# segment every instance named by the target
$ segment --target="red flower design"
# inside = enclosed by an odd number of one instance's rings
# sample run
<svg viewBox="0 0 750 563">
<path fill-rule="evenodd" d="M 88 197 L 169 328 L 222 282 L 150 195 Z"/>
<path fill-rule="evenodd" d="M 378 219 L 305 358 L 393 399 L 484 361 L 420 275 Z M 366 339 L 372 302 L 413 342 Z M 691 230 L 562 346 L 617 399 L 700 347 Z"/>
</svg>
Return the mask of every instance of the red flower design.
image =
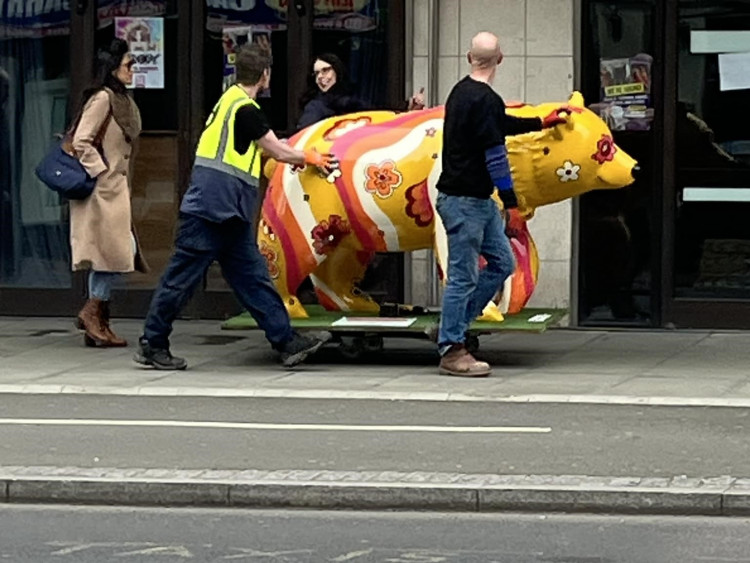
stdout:
<svg viewBox="0 0 750 563">
<path fill-rule="evenodd" d="M 429 200 L 427 180 L 408 188 L 405 195 L 407 200 L 406 211 L 407 216 L 415 220 L 418 227 L 425 227 L 431 224 L 434 218 L 434 213 L 433 208 Z"/>
<path fill-rule="evenodd" d="M 617 148 L 612 137 L 608 135 L 602 135 L 601 139 L 597 143 L 597 152 L 590 157 L 595 160 L 600 164 L 602 164 L 607 161 L 612 161 L 617 150 Z"/>
<path fill-rule="evenodd" d="M 347 221 L 338 215 L 331 215 L 327 220 L 323 220 L 312 230 L 311 234 L 313 241 L 313 246 L 316 253 L 321 254 L 330 254 L 340 243 L 345 236 L 351 232 L 351 228 Z"/>
<path fill-rule="evenodd" d="M 277 262 L 278 258 L 278 254 L 263 241 L 259 249 L 261 254 L 265 257 L 269 273 L 272 279 L 278 278 L 280 274 L 280 270 Z"/>
</svg>

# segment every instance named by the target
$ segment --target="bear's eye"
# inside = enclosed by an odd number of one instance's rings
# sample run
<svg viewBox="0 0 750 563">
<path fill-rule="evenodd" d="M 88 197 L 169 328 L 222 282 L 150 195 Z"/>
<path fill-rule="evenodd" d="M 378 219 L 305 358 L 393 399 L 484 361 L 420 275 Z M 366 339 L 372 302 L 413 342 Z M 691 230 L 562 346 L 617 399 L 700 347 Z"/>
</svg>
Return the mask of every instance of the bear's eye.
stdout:
<svg viewBox="0 0 750 563">
<path fill-rule="evenodd" d="M 544 147 L 543 149 L 543 153 L 544 155 L 548 155 L 550 152 L 550 148 L 548 147 Z"/>
</svg>

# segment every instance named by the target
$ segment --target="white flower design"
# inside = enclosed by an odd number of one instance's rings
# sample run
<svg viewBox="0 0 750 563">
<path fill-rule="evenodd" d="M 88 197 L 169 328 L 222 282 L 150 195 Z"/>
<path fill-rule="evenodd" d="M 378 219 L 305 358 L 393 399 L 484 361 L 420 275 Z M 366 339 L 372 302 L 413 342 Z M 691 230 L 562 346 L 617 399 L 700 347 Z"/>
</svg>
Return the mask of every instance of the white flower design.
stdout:
<svg viewBox="0 0 750 563">
<path fill-rule="evenodd" d="M 561 182 L 576 181 L 579 179 L 578 173 L 579 173 L 581 166 L 573 163 L 572 161 L 565 161 L 562 167 L 557 169 L 556 172 Z"/>
<path fill-rule="evenodd" d="M 336 168 L 337 169 L 333 169 L 328 175 L 327 178 L 327 182 L 331 184 L 335 183 L 336 179 L 340 177 L 341 177 L 342 173 L 340 169 Z"/>
</svg>

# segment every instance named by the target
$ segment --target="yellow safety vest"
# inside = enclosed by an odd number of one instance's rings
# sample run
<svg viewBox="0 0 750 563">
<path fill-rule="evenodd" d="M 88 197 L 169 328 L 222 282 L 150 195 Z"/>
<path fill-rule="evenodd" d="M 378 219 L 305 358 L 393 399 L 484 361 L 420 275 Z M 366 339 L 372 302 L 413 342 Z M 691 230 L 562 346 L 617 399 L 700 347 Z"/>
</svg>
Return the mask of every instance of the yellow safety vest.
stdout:
<svg viewBox="0 0 750 563">
<path fill-rule="evenodd" d="M 246 152 L 241 154 L 235 150 L 234 137 L 234 124 L 237 111 L 243 106 L 252 105 L 260 110 L 260 106 L 240 87 L 236 84 L 226 90 L 215 106 L 206 123 L 204 130 L 201 135 L 196 153 L 195 164 L 222 172 L 237 177 L 253 186 L 258 186 L 261 172 L 260 148 L 256 141 L 251 142 Z"/>
</svg>

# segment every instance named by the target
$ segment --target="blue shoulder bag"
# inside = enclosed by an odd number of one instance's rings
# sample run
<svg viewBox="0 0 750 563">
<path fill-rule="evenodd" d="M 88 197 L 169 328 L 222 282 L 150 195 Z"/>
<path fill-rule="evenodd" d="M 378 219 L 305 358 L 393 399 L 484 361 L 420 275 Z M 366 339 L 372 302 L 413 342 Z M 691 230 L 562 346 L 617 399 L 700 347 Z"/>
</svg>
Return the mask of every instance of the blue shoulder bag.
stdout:
<svg viewBox="0 0 750 563">
<path fill-rule="evenodd" d="M 97 180 L 89 175 L 75 154 L 72 145 L 73 134 L 80 120 L 80 115 L 73 129 L 60 142 L 55 144 L 35 169 L 36 176 L 48 187 L 66 199 L 75 200 L 83 200 L 90 196 L 94 189 Z M 101 152 L 102 139 L 112 116 L 111 108 L 93 143 L 94 146 Z"/>
</svg>

